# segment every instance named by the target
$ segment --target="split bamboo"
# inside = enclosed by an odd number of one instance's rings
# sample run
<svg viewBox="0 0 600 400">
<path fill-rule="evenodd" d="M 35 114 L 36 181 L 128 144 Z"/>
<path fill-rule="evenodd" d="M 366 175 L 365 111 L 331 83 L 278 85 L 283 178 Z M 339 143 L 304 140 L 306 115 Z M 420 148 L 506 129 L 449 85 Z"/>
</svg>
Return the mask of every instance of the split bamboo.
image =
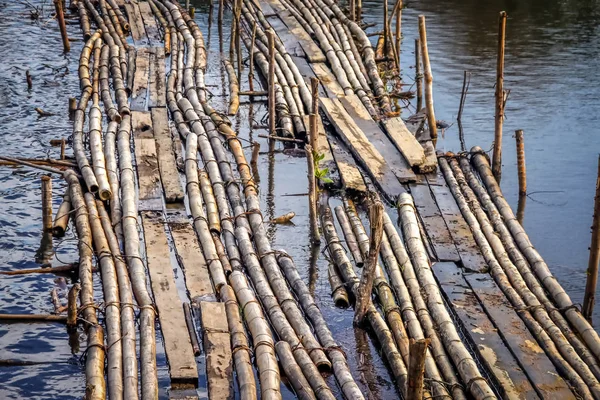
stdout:
<svg viewBox="0 0 600 400">
<path fill-rule="evenodd" d="M 435 147 L 435 145 L 438 136 L 437 131 L 437 122 L 435 116 L 433 101 L 433 78 L 428 51 L 427 37 L 425 21 L 425 16 L 421 15 L 419 17 L 419 33 L 420 47 L 424 71 L 425 93 L 425 104 L 427 108 L 427 117 L 430 135 Z"/>
<path fill-rule="evenodd" d="M 495 100 L 495 130 L 492 163 L 492 169 L 494 176 L 499 183 L 501 179 L 502 161 L 502 132 L 504 116 L 504 64 L 505 44 L 506 26 L 507 16 L 506 12 L 501 11 L 499 15 L 498 42 L 496 73 Z"/>
</svg>

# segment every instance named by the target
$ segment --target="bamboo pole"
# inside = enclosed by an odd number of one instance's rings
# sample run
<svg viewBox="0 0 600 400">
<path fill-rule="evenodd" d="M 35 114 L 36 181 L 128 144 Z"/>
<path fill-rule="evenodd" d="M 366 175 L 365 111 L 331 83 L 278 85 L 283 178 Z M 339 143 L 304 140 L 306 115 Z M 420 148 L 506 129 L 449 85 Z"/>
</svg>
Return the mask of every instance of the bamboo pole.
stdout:
<svg viewBox="0 0 600 400">
<path fill-rule="evenodd" d="M 415 75 L 417 103 L 416 111 L 417 113 L 421 110 L 422 106 L 422 92 L 423 94 L 422 86 L 422 82 L 421 59 L 420 42 L 419 38 L 415 38 Z"/>
<path fill-rule="evenodd" d="M 600 338 L 591 325 L 574 306 L 569 296 L 552 274 L 544 260 L 531 242 L 526 232 L 516 218 L 512 210 L 503 196 L 499 185 L 493 176 L 490 165 L 481 148 L 475 147 L 471 149 L 472 155 L 471 162 L 477 171 L 500 215 L 518 247 L 529 263 L 535 275 L 559 308 L 563 310 L 565 316 L 579 334 L 596 358 L 600 358 Z"/>
<path fill-rule="evenodd" d="M 275 344 L 275 348 L 281 365 L 288 379 L 291 384 L 298 399 L 303 400 L 308 400 L 317 399 L 309 384 L 302 372 L 302 371 L 294 358 L 290 345 L 284 341 L 280 341 Z"/>
<path fill-rule="evenodd" d="M 240 307 L 233 289 L 230 285 L 223 285 L 219 292 L 221 299 L 225 304 L 229 330 L 231 335 L 231 344 L 236 374 L 241 400 L 257 400 L 257 389 L 253 371 L 252 359 L 249 345 L 240 313 Z"/>
<path fill-rule="evenodd" d="M 524 143 L 523 130 L 516 130 L 515 133 L 517 152 L 518 175 L 519 187 L 519 195 L 521 196 L 526 195 L 527 191 L 526 173 L 525 154 Z"/>
<path fill-rule="evenodd" d="M 235 72 L 233 65 L 228 60 L 224 59 L 223 63 L 225 66 L 227 72 L 229 83 L 230 99 L 228 111 L 228 115 L 236 115 L 239 108 L 239 83 L 237 78 Z"/>
<path fill-rule="evenodd" d="M 402 0 L 397 0 L 395 16 L 396 16 L 395 33 L 395 48 L 397 59 L 396 57 L 396 62 L 398 70 L 398 74 L 400 74 L 401 67 L 400 64 L 400 57 L 401 35 L 401 30 L 402 10 L 403 4 Z"/>
<path fill-rule="evenodd" d="M 362 268 L 364 264 L 363 258 L 357 240 L 357 238 L 352 230 L 350 222 L 347 215 L 342 206 L 335 206 L 335 213 L 342 230 L 347 246 L 351 253 L 357 267 Z"/>
<path fill-rule="evenodd" d="M 64 15 L 63 4 L 61 0 L 54 0 L 54 4 L 56 12 L 56 15 L 61 34 L 62 42 L 63 40 L 63 45 L 64 53 L 70 52 L 70 45 L 68 36 L 66 26 Z"/>
<path fill-rule="evenodd" d="M 43 231 L 51 231 L 53 226 L 52 219 L 52 181 L 50 176 L 45 175 L 41 177 L 42 189 L 41 187 L 42 197 L 42 209 Z"/>
<path fill-rule="evenodd" d="M 79 268 L 79 279 L 81 283 L 80 299 L 83 318 L 86 323 L 87 341 L 86 374 L 86 386 L 90 388 L 89 400 L 104 400 L 106 396 L 106 382 L 104 378 L 104 362 L 105 356 L 103 330 L 97 319 L 93 294 L 92 271 L 92 237 L 87 208 L 83 196 L 82 189 L 77 176 L 71 170 L 67 170 L 63 176 L 69 185 L 70 198 L 76 211 L 74 220 L 79 240 L 78 248 L 80 257 Z"/>
<path fill-rule="evenodd" d="M 77 298 L 80 292 L 81 288 L 79 283 L 75 283 L 71 288 L 68 293 L 67 320 L 67 326 L 69 330 L 76 330 L 77 326 L 77 315 L 78 311 L 77 302 Z"/>
<path fill-rule="evenodd" d="M 0 321 L 5 322 L 25 322 L 29 323 L 40 322 L 52 322 L 67 323 L 67 316 L 63 315 L 47 314 L 0 314 Z"/>
<path fill-rule="evenodd" d="M 427 293 L 426 302 L 434 320 L 440 326 L 444 326 L 443 332 L 441 336 L 450 356 L 456 365 L 459 373 L 464 381 L 471 383 L 469 390 L 475 399 L 484 399 L 496 397 L 486 380 L 482 377 L 477 365 L 461 340 L 449 314 L 445 306 L 427 258 L 427 253 L 423 244 L 412 197 L 408 194 L 401 194 L 399 198 L 399 210 L 402 222 L 402 228 L 415 269 L 419 281 L 423 290 Z"/>
<path fill-rule="evenodd" d="M 384 26 L 383 31 L 383 45 L 385 56 L 388 56 L 391 43 L 389 35 L 390 35 L 390 25 L 388 20 L 389 10 L 388 0 L 383 0 L 383 22 Z"/>
<path fill-rule="evenodd" d="M 317 218 L 317 197 L 318 197 L 315 173 L 315 165 L 313 155 L 313 149 L 311 145 L 306 145 L 305 150 L 307 161 L 307 167 L 309 198 L 309 215 L 311 231 L 311 242 L 314 244 L 320 243 L 320 236 Z"/>
<path fill-rule="evenodd" d="M 437 128 L 437 122 L 435 116 L 433 100 L 433 78 L 428 51 L 427 36 L 426 32 L 425 17 L 424 15 L 419 15 L 419 33 L 420 47 L 423 65 L 425 86 L 424 90 L 425 98 L 425 104 L 427 108 L 427 114 L 430 136 L 435 146 L 438 137 Z"/>
<path fill-rule="evenodd" d="M 184 316 L 190 339 L 194 355 L 196 357 L 200 356 L 201 352 L 195 327 L 189 302 L 184 302 L 183 305 Z"/>
<path fill-rule="evenodd" d="M 352 21 L 356 21 L 356 0 L 349 0 L 349 10 L 350 18 Z"/>
<path fill-rule="evenodd" d="M 48 266 L 43 266 L 39 268 L 29 269 L 25 269 L 9 271 L 1 271 L 0 275 L 7 275 L 11 276 L 16 275 L 21 275 L 39 273 L 51 273 L 55 274 L 76 272 L 78 270 L 78 266 L 77 262 L 72 264 L 69 264 L 53 267 L 48 264 L 44 264 Z"/>
<path fill-rule="evenodd" d="M 410 359 L 408 369 L 408 379 L 407 400 L 421 400 L 423 397 L 424 374 L 426 355 L 429 343 L 429 339 L 421 339 L 417 341 L 410 339 Z"/>
<path fill-rule="evenodd" d="M 269 102 L 268 108 L 269 122 L 269 135 L 276 136 L 277 134 L 276 130 L 275 103 L 275 42 L 274 33 L 271 29 L 267 31 L 268 40 L 269 58 L 268 80 L 269 96 L 268 94 Z M 269 141 L 271 152 L 274 148 L 274 140 Z"/>
<path fill-rule="evenodd" d="M 495 130 L 493 151 L 492 160 L 492 169 L 494 176 L 499 183 L 501 179 L 502 161 L 502 132 L 504 116 L 504 65 L 505 43 L 506 27 L 507 15 L 505 11 L 501 11 L 499 15 L 498 40 L 498 46 L 496 72 L 495 103 Z"/>
<path fill-rule="evenodd" d="M 595 303 L 595 297 L 598 275 L 598 265 L 600 261 L 600 157 L 599 155 L 598 168 L 598 175 L 596 183 L 596 191 L 594 203 L 594 211 L 592 229 L 592 235 L 590 249 L 590 253 L 587 272 L 586 286 L 582 310 L 582 314 L 588 321 L 592 322 L 593 311 Z"/>
<path fill-rule="evenodd" d="M 362 325 L 370 302 L 372 289 L 373 285 L 373 281 L 377 267 L 379 253 L 383 232 L 383 205 L 377 198 L 369 208 L 369 218 L 371 226 L 371 240 L 369 249 L 357 292 L 354 321 L 355 325 Z"/>
<path fill-rule="evenodd" d="M 328 269 L 328 278 L 331 288 L 332 294 L 332 298 L 336 307 L 341 308 L 348 308 L 349 304 L 348 294 L 336 268 L 333 264 L 329 264 Z"/>
<path fill-rule="evenodd" d="M 114 228 L 115 233 L 120 243 L 123 241 L 123 236 L 121 218 L 122 220 L 121 199 L 119 193 L 119 186 L 118 165 L 116 157 L 116 138 L 119 125 L 116 121 L 110 121 L 108 125 L 104 139 L 104 151 L 106 163 L 108 181 L 111 189 L 110 206 L 110 213 Z"/>
</svg>

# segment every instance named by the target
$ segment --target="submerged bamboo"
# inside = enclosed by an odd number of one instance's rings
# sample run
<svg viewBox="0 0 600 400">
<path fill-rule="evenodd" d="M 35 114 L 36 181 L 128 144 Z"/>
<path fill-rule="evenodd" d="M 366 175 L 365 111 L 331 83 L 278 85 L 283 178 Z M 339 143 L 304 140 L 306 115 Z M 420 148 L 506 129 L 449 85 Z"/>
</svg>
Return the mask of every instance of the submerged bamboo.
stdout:
<svg viewBox="0 0 600 400">
<path fill-rule="evenodd" d="M 64 16 L 63 3 L 61 0 L 54 0 L 54 4 L 57 18 L 60 30 L 63 43 L 63 49 L 65 53 L 70 52 L 70 45 Z"/>
</svg>

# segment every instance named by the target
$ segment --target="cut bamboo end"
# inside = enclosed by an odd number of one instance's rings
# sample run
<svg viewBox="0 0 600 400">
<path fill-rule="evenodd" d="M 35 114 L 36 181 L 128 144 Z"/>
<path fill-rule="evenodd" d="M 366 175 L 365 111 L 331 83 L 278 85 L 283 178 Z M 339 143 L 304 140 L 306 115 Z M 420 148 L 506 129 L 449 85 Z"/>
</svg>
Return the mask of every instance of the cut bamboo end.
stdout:
<svg viewBox="0 0 600 400">
<path fill-rule="evenodd" d="M 411 338 L 409 348 L 408 383 L 407 396 L 407 400 L 420 400 L 423 398 L 425 363 L 427 351 L 430 341 L 429 339 L 422 339 L 415 341 L 416 340 Z"/>
<path fill-rule="evenodd" d="M 527 191 L 526 172 L 525 154 L 524 143 L 524 135 L 523 130 L 517 130 L 515 133 L 517 153 L 518 173 L 519 188 L 519 192 L 520 196 L 526 195 Z"/>
<path fill-rule="evenodd" d="M 71 204 L 69 196 L 68 191 L 63 195 L 63 201 L 60 206 L 57 212 L 52 229 L 52 232 L 55 237 L 64 237 L 69 222 L 71 209 Z"/>
<path fill-rule="evenodd" d="M 344 308 L 344 309 L 349 307 L 349 301 L 348 294 L 343 284 L 338 272 L 333 264 L 330 264 L 328 268 L 328 277 L 332 292 L 332 296 L 335 306 L 339 308 Z"/>
</svg>

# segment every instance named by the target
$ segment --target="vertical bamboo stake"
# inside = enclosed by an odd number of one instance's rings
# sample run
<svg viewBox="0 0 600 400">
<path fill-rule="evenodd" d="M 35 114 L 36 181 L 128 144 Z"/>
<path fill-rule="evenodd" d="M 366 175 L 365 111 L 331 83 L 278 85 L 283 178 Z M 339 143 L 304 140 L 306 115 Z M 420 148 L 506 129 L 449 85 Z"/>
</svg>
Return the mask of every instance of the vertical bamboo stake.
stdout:
<svg viewBox="0 0 600 400">
<path fill-rule="evenodd" d="M 191 18 L 194 19 L 195 17 L 195 7 L 190 6 L 190 7 L 186 8 L 188 9 L 188 13 Z"/>
<path fill-rule="evenodd" d="M 269 101 L 269 136 L 276 136 L 276 128 L 275 105 L 275 44 L 274 33 L 271 29 L 267 30 L 269 53 L 269 64 L 268 77 L 269 93 L 268 97 Z M 272 150 L 274 146 L 274 141 L 272 138 L 270 141 L 270 150 Z"/>
<path fill-rule="evenodd" d="M 409 348 L 408 382 L 407 396 L 406 400 L 421 400 L 423 396 L 424 370 L 427 350 L 429 343 L 429 339 L 421 339 L 417 341 L 411 338 Z"/>
<path fill-rule="evenodd" d="M 388 0 L 384 0 L 383 5 L 383 15 L 384 29 L 383 33 L 384 47 L 383 45 L 384 53 L 384 57 L 387 57 L 389 53 L 390 40 L 389 36 L 390 32 L 388 18 L 389 11 L 388 8 Z"/>
<path fill-rule="evenodd" d="M 415 40 L 415 76 L 417 96 L 417 114 L 421 110 L 422 106 L 422 79 L 421 62 L 420 41 L 417 37 Z"/>
<path fill-rule="evenodd" d="M 379 256 L 379 251 L 383 235 L 383 213 L 384 211 L 382 203 L 377 198 L 370 207 L 369 214 L 369 218 L 371 229 L 369 251 L 367 255 L 359 285 L 357 289 L 354 322 L 357 325 L 361 325 L 365 318 L 369 307 L 371 303 L 371 293 Z"/>
<path fill-rule="evenodd" d="M 77 325 L 77 316 L 78 312 L 77 301 L 81 288 L 79 283 L 75 283 L 70 289 L 68 295 L 68 306 L 67 313 L 68 311 L 67 323 L 67 327 L 71 330 L 75 329 Z"/>
<path fill-rule="evenodd" d="M 236 35 L 235 40 L 237 65 L 238 69 L 238 75 L 241 80 L 242 72 L 242 58 L 241 41 L 240 28 L 240 24 L 242 5 L 242 0 L 236 0 L 237 5 L 236 6 L 236 11 L 235 15 L 236 23 Z"/>
<path fill-rule="evenodd" d="M 317 119 L 317 115 L 312 113 L 309 116 L 309 142 L 311 147 L 316 151 L 317 145 L 318 130 Z"/>
<path fill-rule="evenodd" d="M 318 114 L 319 106 L 319 93 L 318 89 L 319 85 L 320 82 L 318 78 L 312 77 L 311 78 L 311 87 L 312 105 L 311 110 L 310 112 L 314 114 Z"/>
<path fill-rule="evenodd" d="M 61 160 L 65 160 L 65 156 L 66 142 L 65 138 L 62 138 L 61 143 L 60 154 L 60 158 Z"/>
<path fill-rule="evenodd" d="M 358 23 L 362 20 L 362 0 L 355 0 L 357 1 L 356 6 L 357 7 L 355 16 Z"/>
<path fill-rule="evenodd" d="M 525 154 L 524 145 L 524 141 L 523 130 L 516 130 L 515 132 L 517 152 L 518 171 L 519 191 L 519 195 L 522 196 L 526 195 L 527 191 L 526 172 Z"/>
<path fill-rule="evenodd" d="M 308 171 L 307 171 L 309 186 L 309 215 L 311 231 L 311 240 L 313 244 L 320 243 L 320 236 L 317 219 L 318 218 L 317 211 L 317 192 L 315 173 L 315 168 L 313 154 L 313 149 L 311 145 L 306 145 L 305 149 L 307 160 Z"/>
<path fill-rule="evenodd" d="M 493 152 L 492 161 L 492 173 L 499 184 L 501 179 L 502 159 L 502 133 L 504 113 L 504 90 L 503 86 L 504 80 L 504 64 L 505 44 L 506 24 L 507 16 L 506 12 L 502 11 L 499 16 L 498 48 L 497 61 L 497 75 L 495 93 L 495 131 Z"/>
<path fill-rule="evenodd" d="M 72 119 L 77 109 L 77 99 L 74 97 L 70 97 L 69 100 L 69 115 L 71 119 Z"/>
<path fill-rule="evenodd" d="M 401 26 L 402 10 L 403 4 L 402 0 L 397 0 L 396 10 L 395 39 L 396 61 L 398 69 L 398 74 L 400 74 L 400 56 L 401 34 Z"/>
<path fill-rule="evenodd" d="M 254 86 L 253 82 L 254 78 L 254 65 L 253 58 L 256 36 L 256 29 L 257 31 L 256 21 L 253 21 L 253 27 L 252 32 L 251 45 L 249 53 L 249 70 L 248 77 L 249 85 L 249 89 L 251 92 L 254 91 Z"/>
<path fill-rule="evenodd" d="M 52 181 L 50 176 L 45 175 L 41 177 L 42 187 L 42 204 L 43 224 L 43 228 L 45 232 L 52 231 L 53 226 L 52 217 Z"/>
<path fill-rule="evenodd" d="M 188 9 L 190 8 L 190 1 L 188 0 L 186 0 L 185 4 L 185 8 Z"/>
<path fill-rule="evenodd" d="M 349 9 L 350 17 L 351 21 L 356 21 L 356 0 L 350 0 L 349 3 Z"/>
<path fill-rule="evenodd" d="M 591 322 L 595 300 L 595 295 L 598 276 L 598 265 L 600 261 L 600 157 L 599 155 L 598 168 L 598 175 L 596 185 L 596 191 L 594 207 L 594 212 L 592 230 L 592 236 L 590 248 L 590 254 L 587 272 L 586 286 L 582 311 L 583 316 L 589 321 Z"/>
<path fill-rule="evenodd" d="M 425 15 L 419 15 L 419 27 L 420 45 L 424 72 L 425 88 L 425 99 L 427 110 L 428 123 L 431 137 L 434 144 L 437 142 L 437 125 L 434 111 L 432 87 L 433 79 L 429 58 L 427 41 L 425 19 Z"/>
<path fill-rule="evenodd" d="M 60 0 L 54 0 L 55 9 L 63 43 L 64 51 L 66 53 L 70 51 L 70 46 L 69 39 L 67 34 L 66 27 L 63 10 L 62 1 Z"/>
</svg>

